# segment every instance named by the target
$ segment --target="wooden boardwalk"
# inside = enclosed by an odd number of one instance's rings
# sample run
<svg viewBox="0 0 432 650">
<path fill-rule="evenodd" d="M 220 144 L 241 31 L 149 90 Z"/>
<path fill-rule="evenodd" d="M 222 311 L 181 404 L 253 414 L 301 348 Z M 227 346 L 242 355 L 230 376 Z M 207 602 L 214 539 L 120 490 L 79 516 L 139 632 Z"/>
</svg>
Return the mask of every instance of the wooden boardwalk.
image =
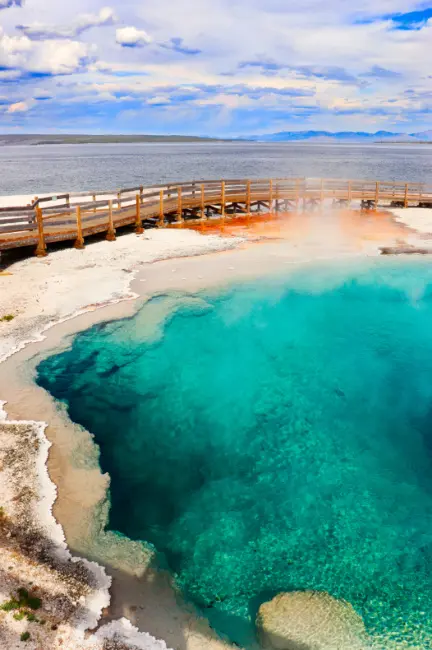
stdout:
<svg viewBox="0 0 432 650">
<path fill-rule="evenodd" d="M 234 179 L 170 184 L 159 186 L 125 188 L 116 192 L 105 191 L 92 193 L 87 192 L 71 193 L 35 199 L 32 205 L 0 208 L 0 250 L 34 245 L 37 256 L 47 255 L 47 244 L 67 240 L 73 241 L 76 248 L 83 248 L 85 237 L 99 233 L 106 233 L 107 240 L 114 241 L 117 228 L 133 225 L 137 233 L 143 232 L 143 227 L 159 227 L 180 225 L 192 220 L 229 219 L 236 215 L 245 215 L 308 210 L 328 204 L 339 206 L 359 205 L 363 209 L 375 209 L 379 206 L 407 207 L 411 206 L 432 207 L 432 186 L 418 183 L 294 178 L 290 179 Z"/>
</svg>

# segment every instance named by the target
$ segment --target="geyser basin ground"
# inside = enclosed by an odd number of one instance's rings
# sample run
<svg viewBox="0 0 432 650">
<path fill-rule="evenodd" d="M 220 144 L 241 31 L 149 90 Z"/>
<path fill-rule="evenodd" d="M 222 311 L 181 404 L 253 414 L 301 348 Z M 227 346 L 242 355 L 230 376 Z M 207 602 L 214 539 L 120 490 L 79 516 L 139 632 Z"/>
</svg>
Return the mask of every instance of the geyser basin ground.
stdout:
<svg viewBox="0 0 432 650">
<path fill-rule="evenodd" d="M 362 617 L 378 648 L 396 641 L 422 645 L 432 638 L 432 323 L 432 269 L 425 263 L 376 260 L 354 273 L 325 265 L 209 293 L 160 295 L 144 305 L 134 317 L 97 326 L 78 335 L 69 349 L 40 363 L 37 382 L 67 404 L 70 417 L 93 433 L 101 451 L 100 466 L 111 475 L 110 529 L 153 544 L 168 564 L 185 596 L 197 605 L 220 633 L 245 646 L 253 639 L 253 619 L 259 604 L 281 591 L 316 589 L 349 601 Z M 166 315 L 156 326 L 154 313 Z"/>
</svg>

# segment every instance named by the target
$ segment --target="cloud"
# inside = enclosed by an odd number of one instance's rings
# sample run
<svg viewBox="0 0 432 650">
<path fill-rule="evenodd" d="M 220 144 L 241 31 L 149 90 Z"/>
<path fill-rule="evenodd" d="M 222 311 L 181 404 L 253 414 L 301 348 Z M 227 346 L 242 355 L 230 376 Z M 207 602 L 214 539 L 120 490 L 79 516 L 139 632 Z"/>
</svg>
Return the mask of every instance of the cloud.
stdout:
<svg viewBox="0 0 432 650">
<path fill-rule="evenodd" d="M 170 99 L 169 97 L 161 96 L 155 96 L 148 99 L 147 102 L 148 105 L 158 106 L 162 106 L 170 104 Z"/>
<path fill-rule="evenodd" d="M 322 79 L 358 85 L 359 82 L 356 76 L 348 72 L 345 68 L 338 66 L 326 66 L 317 65 L 313 66 L 300 66 L 290 69 L 307 78 L 320 78 Z"/>
<path fill-rule="evenodd" d="M 127 47 L 131 48 L 138 47 L 142 47 L 152 43 L 153 39 L 146 31 L 138 29 L 134 27 L 124 27 L 116 30 L 116 42 L 123 47 Z"/>
<path fill-rule="evenodd" d="M 20 71 L 11 69 L 0 69 L 0 84 L 10 83 L 14 83 L 19 79 L 21 75 Z"/>
<path fill-rule="evenodd" d="M 80 14 L 75 21 L 67 26 L 52 26 L 39 23 L 35 23 L 28 25 L 18 25 L 15 27 L 31 40 L 68 39 L 72 39 L 78 36 L 84 32 L 94 27 L 108 26 L 117 23 L 117 18 L 113 9 L 109 7 L 105 7 L 100 10 L 98 14 Z"/>
<path fill-rule="evenodd" d="M 32 48 L 31 43 L 26 37 L 22 37 L 10 36 L 4 32 L 3 28 L 0 26 L 0 68 L 6 69 L 19 67 L 24 63 Z"/>
<path fill-rule="evenodd" d="M 34 99 L 37 101 L 43 101 L 52 100 L 53 98 L 54 97 L 50 94 L 42 91 L 38 92 L 37 91 L 34 95 Z"/>
<path fill-rule="evenodd" d="M 361 84 L 356 76 L 348 72 L 345 68 L 338 66 L 308 65 L 296 65 L 278 63 L 271 60 L 253 60 L 241 62 L 238 66 L 239 69 L 252 68 L 258 68 L 265 74 L 270 72 L 273 77 L 275 72 L 280 72 L 284 70 L 292 72 L 306 78 L 319 78 L 327 80 L 336 81 L 357 85 Z"/>
<path fill-rule="evenodd" d="M 85 67 L 92 58 L 92 47 L 82 42 L 66 40 L 34 42 L 25 36 L 9 36 L 0 27 L 0 68 L 22 71 L 22 75 L 58 75 L 71 74 Z"/>
<path fill-rule="evenodd" d="M 27 102 L 21 101 L 22 102 L 17 102 L 9 105 L 7 111 L 7 113 L 20 113 L 27 112 L 31 107 Z"/>
<path fill-rule="evenodd" d="M 0 10 L 10 8 L 13 6 L 22 7 L 23 5 L 23 0 L 0 0 Z"/>
<path fill-rule="evenodd" d="M 175 51 L 176 52 L 187 55 L 197 55 L 201 53 L 201 49 L 191 48 L 183 45 L 184 39 L 176 37 L 170 39 L 168 43 L 161 43 L 158 45 L 162 48 Z"/>
<path fill-rule="evenodd" d="M 374 65 L 369 71 L 361 74 L 358 76 L 364 77 L 368 77 L 378 79 L 398 79 L 402 76 L 401 73 L 390 70 L 377 65 Z"/>
<path fill-rule="evenodd" d="M 19 115 L 26 129 L 66 128 L 75 123 L 77 129 L 122 131 L 121 114 L 126 106 L 138 115 L 127 123 L 132 132 L 141 130 L 144 119 L 146 128 L 155 132 L 199 130 L 211 134 L 257 133 L 306 127 L 316 130 L 368 130 L 370 126 L 391 130 L 393 120 L 406 119 L 409 130 L 426 130 L 430 121 L 432 82 L 429 51 L 432 40 L 432 21 L 426 10 L 432 0 L 359 0 L 356 4 L 345 0 L 304 0 L 292 3 L 281 0 L 185 0 L 144 3 L 140 0 L 76 0 L 72 3 L 55 0 L 0 0 L 0 8 L 13 7 L 0 13 L 4 30 L 0 32 L 0 96 L 7 97 L 7 104 L 33 101 L 33 109 Z M 114 9 L 122 22 L 112 27 L 96 29 L 115 22 Z M 51 98 L 39 105 L 39 96 Z M 17 32 L 14 27 L 19 21 L 22 26 Z M 0 121 L 0 129 L 9 127 Z M 243 26 L 239 38 L 238 24 Z"/>
<path fill-rule="evenodd" d="M 146 31 L 132 26 L 128 27 L 120 28 L 116 29 L 116 42 L 123 47 L 128 48 L 135 48 L 144 47 L 154 42 L 152 37 Z M 185 55 L 196 55 L 202 52 L 201 50 L 185 46 L 183 38 L 174 37 L 165 42 L 155 43 L 156 47 L 176 52 Z"/>
<path fill-rule="evenodd" d="M 66 75 L 71 74 L 85 68 L 92 59 L 92 48 L 86 44 L 76 41 L 47 41 L 39 44 L 34 50 L 33 56 L 27 68 L 29 70 L 34 72 L 49 73 L 53 75 Z"/>
<path fill-rule="evenodd" d="M 250 61 L 244 61 L 239 63 L 238 67 L 239 69 L 252 68 L 257 68 L 264 71 L 270 71 L 274 72 L 289 68 L 290 67 L 284 64 L 279 64 L 273 61 L 269 61 L 263 60 L 264 61 L 256 60 L 252 60 Z"/>
</svg>

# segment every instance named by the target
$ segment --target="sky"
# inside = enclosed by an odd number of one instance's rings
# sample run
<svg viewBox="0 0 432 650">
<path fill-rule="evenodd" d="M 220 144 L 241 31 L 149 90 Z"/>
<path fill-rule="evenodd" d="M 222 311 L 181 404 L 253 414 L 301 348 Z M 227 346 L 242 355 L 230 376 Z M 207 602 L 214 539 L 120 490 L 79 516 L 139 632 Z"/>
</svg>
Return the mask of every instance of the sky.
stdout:
<svg viewBox="0 0 432 650">
<path fill-rule="evenodd" d="M 300 130 L 420 132 L 432 128 L 432 4 L 405 0 L 112 0 L 108 5 L 106 0 L 0 0 L 0 131 L 6 133 L 132 133 L 238 136 Z"/>
</svg>

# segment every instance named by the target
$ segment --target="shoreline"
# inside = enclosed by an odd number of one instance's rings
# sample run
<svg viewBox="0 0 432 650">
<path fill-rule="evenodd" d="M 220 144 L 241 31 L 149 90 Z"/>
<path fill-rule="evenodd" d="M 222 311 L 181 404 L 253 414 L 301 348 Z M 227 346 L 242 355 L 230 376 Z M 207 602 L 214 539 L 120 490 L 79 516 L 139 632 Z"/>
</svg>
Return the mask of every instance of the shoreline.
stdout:
<svg viewBox="0 0 432 650">
<path fill-rule="evenodd" d="M 70 337 L 96 323 L 132 315 L 151 296 L 164 291 L 193 293 L 202 289 L 210 289 L 234 281 L 240 281 L 305 264 L 319 264 L 326 260 L 361 262 L 379 255 L 378 244 L 393 243 L 403 236 L 412 240 L 413 233 L 389 218 L 386 232 L 369 233 L 361 238 L 356 230 L 349 236 L 350 223 L 346 229 L 326 222 L 324 230 L 312 216 L 312 224 L 299 223 L 287 232 L 267 233 L 267 241 L 262 241 L 260 231 L 255 239 L 259 243 L 239 247 L 247 241 L 241 237 L 202 236 L 192 231 L 166 231 L 180 257 L 157 257 L 145 261 L 126 250 L 126 259 L 121 258 L 115 269 L 115 292 L 122 282 L 123 293 L 97 303 L 93 301 L 70 315 L 60 313 L 57 321 L 36 315 L 37 322 L 26 328 L 20 347 L 7 353 L 8 341 L 0 350 L 0 380 L 7 377 L 7 386 L 0 396 L 7 399 L 6 411 L 15 421 L 2 419 L 1 426 L 24 425 L 21 419 L 24 413 L 41 414 L 50 424 L 45 425 L 37 418 L 41 439 L 47 441 L 39 457 L 38 473 L 45 476 L 51 487 L 51 493 L 38 501 L 56 527 L 56 544 L 61 544 L 59 530 L 67 541 L 72 553 L 89 557 L 105 553 L 105 566 L 109 564 L 113 582 L 110 620 L 127 616 L 119 622 L 101 626 L 94 639 L 88 638 L 85 643 L 102 643 L 97 637 L 111 625 L 123 639 L 132 634 L 144 648 L 166 648 L 154 639 L 141 638 L 126 619 L 130 619 L 141 629 L 148 629 L 142 622 L 151 619 L 155 635 L 182 650 L 198 650 L 204 647 L 219 649 L 233 647 L 213 635 L 206 621 L 200 618 L 192 608 L 180 601 L 169 575 L 150 566 L 151 558 L 146 545 L 121 538 L 103 529 L 108 512 L 107 491 L 109 477 L 103 476 L 98 465 L 98 452 L 90 434 L 71 422 L 64 411 L 33 382 L 32 373 L 41 356 L 68 344 Z M 56 252 L 53 256 L 90 258 L 95 245 L 108 250 L 126 238 L 141 239 L 133 235 L 126 235 L 113 244 L 94 244 L 81 252 L 73 250 Z M 11 267 L 12 272 L 19 264 L 34 269 L 34 264 L 48 263 L 27 259 Z M 77 297 L 73 292 L 64 296 L 64 305 L 76 304 Z M 322 246 L 322 237 L 329 237 L 329 230 L 334 240 L 332 245 Z M 90 543 L 98 534 L 101 547 L 92 548 Z M 102 280 L 102 291 L 114 288 Z M 84 502 L 88 517 L 83 516 L 83 496 L 87 493 Z M 137 603 L 142 602 L 146 605 L 132 604 L 131 591 Z M 121 269 L 127 258 L 128 270 Z M 52 444 L 47 465 L 48 447 Z M 156 324 L 161 315 L 155 314 Z M 36 336 L 37 326 L 42 327 Z M 71 508 L 76 510 L 71 518 Z"/>
</svg>

